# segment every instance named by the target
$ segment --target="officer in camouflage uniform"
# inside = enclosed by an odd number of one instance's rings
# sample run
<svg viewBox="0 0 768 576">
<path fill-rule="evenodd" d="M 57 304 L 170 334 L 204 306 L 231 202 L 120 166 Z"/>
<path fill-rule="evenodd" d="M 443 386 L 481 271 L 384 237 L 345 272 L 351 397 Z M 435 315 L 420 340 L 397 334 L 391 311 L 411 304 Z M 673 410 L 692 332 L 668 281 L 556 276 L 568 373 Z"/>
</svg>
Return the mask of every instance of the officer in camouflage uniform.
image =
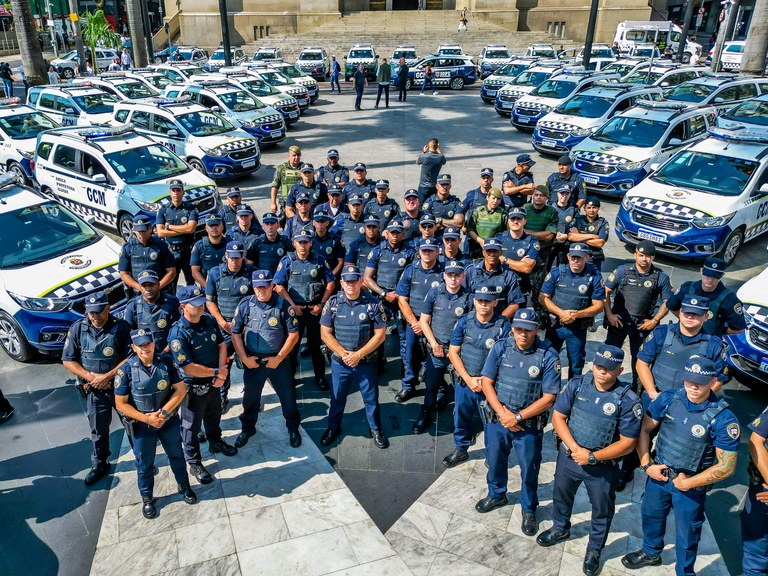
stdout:
<svg viewBox="0 0 768 576">
<path fill-rule="evenodd" d="M 285 201 L 292 186 L 301 180 L 300 168 L 301 164 L 301 149 L 296 145 L 289 147 L 288 156 L 288 161 L 281 163 L 276 167 L 275 172 L 271 186 L 270 197 L 271 201 L 270 208 L 270 212 L 277 214 L 283 223 L 285 220 Z"/>
<path fill-rule="evenodd" d="M 483 246 L 485 239 L 492 238 L 507 230 L 507 213 L 502 207 L 502 192 L 497 188 L 491 188 L 486 195 L 486 204 L 478 207 L 473 210 L 466 222 L 466 233 L 469 240 L 469 252 L 472 259 L 477 260 L 482 259 Z"/>
<path fill-rule="evenodd" d="M 208 273 L 213 267 L 217 266 L 225 261 L 225 252 L 227 241 L 224 235 L 224 226 L 221 217 L 212 213 L 206 220 L 206 236 L 196 242 L 193 247 L 190 260 L 191 270 L 197 284 L 205 289 Z"/>
<path fill-rule="evenodd" d="M 547 202 L 550 192 L 546 186 L 536 186 L 531 198 L 531 202 L 524 205 L 525 215 L 525 232 L 535 237 L 539 244 L 539 259 L 529 275 L 531 287 L 531 299 L 533 307 L 540 314 L 544 323 L 548 320 L 546 311 L 539 302 L 539 294 L 547 272 L 547 262 L 549 262 L 551 247 L 557 233 L 559 220 L 557 212 Z"/>
</svg>

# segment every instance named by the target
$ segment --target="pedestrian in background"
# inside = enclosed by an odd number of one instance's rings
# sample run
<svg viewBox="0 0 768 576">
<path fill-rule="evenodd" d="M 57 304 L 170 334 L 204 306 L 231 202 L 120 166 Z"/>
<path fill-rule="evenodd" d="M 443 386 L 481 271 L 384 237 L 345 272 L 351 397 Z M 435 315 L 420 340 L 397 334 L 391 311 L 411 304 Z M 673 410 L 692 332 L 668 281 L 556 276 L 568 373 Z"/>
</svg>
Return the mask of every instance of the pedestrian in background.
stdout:
<svg viewBox="0 0 768 576">
<path fill-rule="evenodd" d="M 48 84 L 58 84 L 61 82 L 61 78 L 56 70 L 54 66 L 49 66 L 48 77 Z"/>
<path fill-rule="evenodd" d="M 355 106 L 355 110 L 361 110 L 361 104 L 363 93 L 365 87 L 366 81 L 366 72 L 364 64 L 360 64 L 355 72 L 354 71 L 353 77 L 354 85 L 356 93 Z"/>
<path fill-rule="evenodd" d="M 120 59 L 122 70 L 130 70 L 132 64 L 132 60 L 128 48 L 124 48 L 122 53 Z"/>
<path fill-rule="evenodd" d="M 376 101 L 375 108 L 378 108 L 383 91 L 385 95 L 385 106 L 389 108 L 389 90 L 391 82 L 391 69 L 386 57 L 382 57 L 380 65 L 378 67 L 376 74 L 378 86 L 377 98 Z"/>
<path fill-rule="evenodd" d="M 330 81 L 331 93 L 335 92 L 334 91 L 334 85 L 336 86 L 336 90 L 339 94 L 341 93 L 340 89 L 339 78 L 341 70 L 339 62 L 336 59 L 335 55 L 332 56 Z"/>
<path fill-rule="evenodd" d="M 29 86 L 23 64 L 20 64 L 19 68 L 19 72 L 22 82 L 24 86 L 24 96 L 26 97 Z"/>
<path fill-rule="evenodd" d="M 396 78 L 396 84 L 398 87 L 398 101 L 406 101 L 407 93 L 407 83 L 409 75 L 409 67 L 406 61 L 402 56 L 399 61 L 399 66 Z"/>
<path fill-rule="evenodd" d="M 2 79 L 4 89 L 6 98 L 9 98 L 13 96 L 13 82 L 15 79 L 13 78 L 10 66 L 8 63 L 3 63 L 0 67 L 0 79 Z"/>
<path fill-rule="evenodd" d="M 433 82 L 434 76 L 434 72 L 431 66 L 427 63 L 424 69 L 424 78 L 421 90 L 420 95 L 423 95 L 427 85 L 428 83 L 434 96 L 437 94 Z"/>
<path fill-rule="evenodd" d="M 437 192 L 436 180 L 441 168 L 446 163 L 446 159 L 442 152 L 437 138 L 431 138 L 423 148 L 422 152 L 418 158 L 416 163 L 421 166 L 418 191 L 421 204 L 430 196 Z"/>
<path fill-rule="evenodd" d="M 466 7 L 462 9 L 460 15 L 459 24 L 456 32 L 462 32 L 460 31 L 468 32 L 467 25 L 468 21 L 466 17 Z"/>
</svg>

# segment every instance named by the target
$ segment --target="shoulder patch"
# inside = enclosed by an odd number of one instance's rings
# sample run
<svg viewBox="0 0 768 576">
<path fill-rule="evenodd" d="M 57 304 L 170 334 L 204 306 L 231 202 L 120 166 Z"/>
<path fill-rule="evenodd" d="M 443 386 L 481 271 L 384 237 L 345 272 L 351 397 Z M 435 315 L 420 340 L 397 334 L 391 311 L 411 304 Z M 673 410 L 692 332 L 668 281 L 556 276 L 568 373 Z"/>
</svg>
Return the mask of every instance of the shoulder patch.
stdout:
<svg viewBox="0 0 768 576">
<path fill-rule="evenodd" d="M 552 274 L 550 273 L 549 272 L 545 278 L 545 281 L 549 280 L 551 278 Z"/>
<path fill-rule="evenodd" d="M 726 430 L 729 437 L 735 440 L 739 439 L 740 435 L 740 428 L 738 424 L 734 422 L 727 425 Z"/>
<path fill-rule="evenodd" d="M 540 250 L 540 243 L 538 242 L 534 242 L 533 245 L 536 250 Z"/>
<path fill-rule="evenodd" d="M 615 273 L 610 273 L 608 277 L 608 281 L 610 282 L 614 282 L 615 280 Z"/>
<path fill-rule="evenodd" d="M 171 341 L 171 345 L 170 346 L 172 351 L 177 352 L 181 350 L 181 344 L 179 340 L 175 339 Z"/>
<path fill-rule="evenodd" d="M 735 313 L 739 315 L 742 315 L 743 313 L 743 307 L 741 303 L 739 302 L 737 302 L 734 306 L 733 308 Z"/>
<path fill-rule="evenodd" d="M 653 338 L 653 331 L 651 331 L 648 335 L 646 339 L 646 342 L 651 341 Z"/>
<path fill-rule="evenodd" d="M 560 360 L 558 359 L 555 361 L 554 368 L 558 373 L 559 374 L 562 370 L 562 364 Z"/>
<path fill-rule="evenodd" d="M 635 418 L 639 420 L 642 419 L 643 413 L 642 404 L 639 402 L 633 406 L 632 410 L 635 417 Z"/>
<path fill-rule="evenodd" d="M 279 262 L 276 271 L 280 271 L 282 268 L 283 267 L 282 262 Z"/>
</svg>

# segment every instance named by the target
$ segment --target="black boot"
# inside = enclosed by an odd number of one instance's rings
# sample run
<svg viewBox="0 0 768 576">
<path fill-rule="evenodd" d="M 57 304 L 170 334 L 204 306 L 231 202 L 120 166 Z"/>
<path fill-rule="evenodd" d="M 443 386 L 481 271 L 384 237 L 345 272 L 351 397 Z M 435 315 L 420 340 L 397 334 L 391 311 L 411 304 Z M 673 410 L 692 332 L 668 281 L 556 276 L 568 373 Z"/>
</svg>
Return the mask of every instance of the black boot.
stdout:
<svg viewBox="0 0 768 576">
<path fill-rule="evenodd" d="M 177 488 L 178 493 L 182 495 L 185 503 L 190 504 L 195 504 L 197 501 L 197 497 L 195 492 L 191 488 L 189 484 L 186 484 L 186 487 L 179 484 Z"/>
<path fill-rule="evenodd" d="M 153 497 L 143 497 L 142 500 L 143 500 L 142 513 L 144 517 L 148 519 L 152 519 L 157 516 L 157 512 L 155 504 L 155 501 Z"/>
</svg>

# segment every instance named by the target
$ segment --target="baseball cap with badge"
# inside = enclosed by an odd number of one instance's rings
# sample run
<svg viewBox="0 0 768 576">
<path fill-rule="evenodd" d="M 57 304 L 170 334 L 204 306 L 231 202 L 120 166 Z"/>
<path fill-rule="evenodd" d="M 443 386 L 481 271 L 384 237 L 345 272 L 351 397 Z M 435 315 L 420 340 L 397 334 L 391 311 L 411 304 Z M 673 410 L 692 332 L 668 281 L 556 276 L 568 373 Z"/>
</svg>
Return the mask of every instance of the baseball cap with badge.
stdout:
<svg viewBox="0 0 768 576">
<path fill-rule="evenodd" d="M 363 171 L 367 171 L 367 169 L 366 164 L 365 164 L 361 162 L 357 162 L 353 167 L 353 171 L 357 171 L 359 170 Z"/>
<path fill-rule="evenodd" d="M 404 231 L 404 227 L 401 221 L 397 220 L 391 220 L 387 226 L 386 229 L 388 231 L 397 231 L 402 232 Z"/>
<path fill-rule="evenodd" d="M 598 197 L 591 196 L 586 199 L 586 206 L 590 206 L 599 207 L 601 206 L 601 201 Z"/>
<path fill-rule="evenodd" d="M 309 194 L 306 192 L 301 192 L 296 195 L 296 201 L 297 203 L 305 201 L 308 202 L 312 201 L 311 200 Z"/>
<path fill-rule="evenodd" d="M 702 268 L 702 275 L 715 278 L 721 278 L 724 274 L 726 270 L 726 264 L 724 260 L 716 257 L 708 257 L 704 262 Z"/>
<path fill-rule="evenodd" d="M 328 194 L 333 195 L 341 195 L 343 190 L 341 185 L 338 183 L 333 182 L 328 188 Z"/>
<path fill-rule="evenodd" d="M 141 232 L 150 230 L 152 226 L 150 219 L 147 215 L 138 214 L 132 218 L 134 230 Z"/>
<path fill-rule="evenodd" d="M 338 150 L 334 149 L 330 149 L 327 153 L 327 157 L 332 158 L 339 158 L 339 154 Z"/>
<path fill-rule="evenodd" d="M 239 188 L 240 187 L 234 186 L 236 187 L 231 187 L 227 189 L 226 196 L 227 198 L 236 197 L 241 197 L 241 192 Z"/>
<path fill-rule="evenodd" d="M 570 195 L 572 191 L 572 189 L 570 185 L 566 184 L 564 184 L 557 189 L 557 193 L 563 195 Z"/>
<path fill-rule="evenodd" d="M 535 330 L 539 325 L 538 316 L 534 310 L 527 308 L 521 308 L 516 311 L 511 324 L 513 328 L 521 328 L 527 330 Z"/>
<path fill-rule="evenodd" d="M 516 156 L 516 161 L 518 165 L 523 165 L 532 166 L 536 164 L 536 163 L 529 154 L 525 153 Z"/>
<path fill-rule="evenodd" d="M 474 299 L 486 301 L 492 301 L 497 299 L 498 293 L 494 290 L 490 290 L 488 286 L 483 286 L 474 291 L 473 296 Z"/>
<path fill-rule="evenodd" d="M 684 381 L 691 382 L 701 385 L 709 384 L 717 375 L 717 371 L 714 362 L 709 358 L 697 355 L 692 355 L 686 362 L 684 370 Z"/>
<path fill-rule="evenodd" d="M 455 260 L 449 260 L 445 265 L 443 272 L 447 274 L 449 273 L 454 274 L 463 274 L 465 270 L 459 261 Z"/>
<path fill-rule="evenodd" d="M 314 172 L 314 168 L 313 164 L 309 163 L 305 163 L 301 165 L 300 171 L 303 173 L 307 173 Z"/>
<path fill-rule="evenodd" d="M 413 197 L 418 198 L 419 196 L 418 191 L 415 189 L 408 189 L 404 194 L 405 199 Z"/>
<path fill-rule="evenodd" d="M 380 226 L 381 222 L 378 216 L 371 214 L 365 218 L 364 223 L 365 226 Z"/>
<path fill-rule="evenodd" d="M 107 294 L 102 291 L 99 291 L 92 294 L 85 299 L 85 311 L 99 313 L 103 311 L 109 303 Z"/>
<path fill-rule="evenodd" d="M 612 371 L 622 365 L 625 355 L 623 349 L 609 345 L 603 344 L 598 347 L 593 363 L 596 366 L 600 366 Z"/>
<path fill-rule="evenodd" d="M 253 211 L 249 206 L 245 204 L 240 204 L 242 205 L 239 205 L 236 211 L 236 215 L 239 216 L 244 216 L 253 215 Z"/>
<path fill-rule="evenodd" d="M 179 179 L 172 179 L 168 181 L 169 189 L 171 190 L 175 189 L 179 189 L 183 190 L 184 188 L 184 183 Z"/>
<path fill-rule="evenodd" d="M 434 238 L 425 238 L 420 242 L 419 246 L 419 250 L 439 250 L 438 240 Z"/>
<path fill-rule="evenodd" d="M 325 210 L 318 209 L 314 212 L 313 219 L 314 221 L 321 222 L 325 221 L 329 222 L 333 220 L 329 213 Z"/>
<path fill-rule="evenodd" d="M 636 247 L 636 251 L 642 254 L 649 256 L 655 256 L 656 252 L 656 248 L 652 241 L 647 240 L 643 240 L 638 243 Z"/>
<path fill-rule="evenodd" d="M 508 219 L 518 218 L 522 219 L 526 218 L 525 210 L 521 207 L 512 207 L 508 212 Z"/>
<path fill-rule="evenodd" d="M 293 240 L 304 243 L 307 242 L 311 242 L 312 238 L 311 234 L 308 230 L 304 229 L 298 229 L 293 235 Z"/>
<path fill-rule="evenodd" d="M 559 157 L 558 162 L 559 165 L 571 165 L 572 163 L 572 159 L 567 155 L 563 155 Z"/>
<path fill-rule="evenodd" d="M 451 226 L 451 227 L 446 228 L 442 238 L 455 239 L 460 239 L 460 228 L 456 227 Z"/>
<path fill-rule="evenodd" d="M 693 294 L 688 294 L 683 297 L 681 308 L 681 312 L 690 313 L 700 316 L 706 315 L 709 310 L 709 298 L 704 297 Z"/>
<path fill-rule="evenodd" d="M 352 205 L 353 204 L 363 204 L 363 199 L 361 195 L 357 193 L 353 193 L 348 199 L 348 203 Z"/>
<path fill-rule="evenodd" d="M 452 183 L 452 179 L 450 174 L 443 174 L 439 175 L 436 182 L 439 184 L 450 184 Z"/>
<path fill-rule="evenodd" d="M 280 221 L 279 220 L 278 216 L 274 213 L 265 213 L 262 218 L 262 222 L 263 224 L 272 223 L 277 223 Z"/>
<path fill-rule="evenodd" d="M 178 289 L 177 296 L 181 304 L 188 304 L 197 307 L 203 305 L 206 301 L 206 297 L 201 288 L 196 285 L 189 286 L 183 286 Z"/>
<path fill-rule="evenodd" d="M 153 342 L 154 340 L 153 336 L 151 331 L 141 328 L 135 329 L 130 331 L 131 340 L 134 345 L 139 346 Z"/>
<path fill-rule="evenodd" d="M 272 273 L 268 270 L 257 270 L 252 273 L 252 287 L 267 287 L 271 285 L 272 281 Z"/>
<path fill-rule="evenodd" d="M 483 248 L 486 251 L 490 250 L 501 251 L 502 247 L 501 242 L 496 238 L 489 238 L 484 241 Z"/>
<path fill-rule="evenodd" d="M 376 182 L 375 187 L 377 189 L 389 189 L 390 185 L 389 186 L 389 181 L 386 179 L 381 179 Z"/>
<path fill-rule="evenodd" d="M 591 250 L 589 248 L 587 244 L 580 242 L 576 242 L 571 244 L 568 251 L 569 255 L 583 258 L 591 254 Z"/>
<path fill-rule="evenodd" d="M 361 279 L 361 274 L 359 268 L 355 265 L 350 265 L 343 268 L 341 274 L 341 278 L 346 281 L 355 281 Z"/>
<path fill-rule="evenodd" d="M 208 226 L 214 226 L 222 224 L 222 219 L 216 214 L 212 213 L 206 218 L 205 223 Z"/>
<path fill-rule="evenodd" d="M 492 168 L 482 168 L 480 172 L 480 176 L 482 177 L 487 176 L 491 176 L 491 178 L 494 174 L 494 172 Z"/>
<path fill-rule="evenodd" d="M 435 225 L 436 221 L 434 217 L 431 213 L 426 213 L 421 216 L 420 223 L 420 225 L 429 224 Z"/>
<path fill-rule="evenodd" d="M 154 270 L 143 270 L 138 276 L 137 280 L 138 284 L 153 284 L 159 282 L 159 278 L 157 274 Z"/>
<path fill-rule="evenodd" d="M 225 254 L 226 257 L 235 258 L 243 258 L 245 252 L 245 248 L 243 244 L 239 242 L 235 241 L 231 241 L 226 245 Z"/>
</svg>

